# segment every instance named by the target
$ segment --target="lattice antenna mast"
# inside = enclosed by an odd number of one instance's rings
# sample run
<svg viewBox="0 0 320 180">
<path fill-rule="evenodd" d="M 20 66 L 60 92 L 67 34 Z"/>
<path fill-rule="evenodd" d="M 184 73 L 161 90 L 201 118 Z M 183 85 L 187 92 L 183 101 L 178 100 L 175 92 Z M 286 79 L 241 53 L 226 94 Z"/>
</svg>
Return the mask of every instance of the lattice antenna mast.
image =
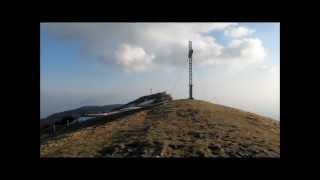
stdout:
<svg viewBox="0 0 320 180">
<path fill-rule="evenodd" d="M 189 99 L 193 99 L 192 92 L 192 86 L 193 88 L 192 79 L 192 56 L 193 52 L 192 45 L 192 41 L 189 41 L 189 50 L 188 54 L 189 68 Z"/>
</svg>

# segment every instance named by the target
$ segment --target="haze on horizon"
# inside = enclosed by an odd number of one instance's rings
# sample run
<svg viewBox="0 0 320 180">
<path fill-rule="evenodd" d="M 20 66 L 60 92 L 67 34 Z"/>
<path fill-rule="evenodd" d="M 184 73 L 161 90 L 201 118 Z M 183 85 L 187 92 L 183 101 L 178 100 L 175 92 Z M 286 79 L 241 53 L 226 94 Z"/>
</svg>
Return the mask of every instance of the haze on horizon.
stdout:
<svg viewBox="0 0 320 180">
<path fill-rule="evenodd" d="M 194 68 L 193 72 L 194 98 L 237 108 L 270 117 L 280 120 L 280 23 L 274 23 L 41 23 L 40 30 L 40 79 L 41 87 L 40 91 L 41 119 L 54 113 L 90 105 L 103 105 L 125 103 L 138 97 L 149 94 L 151 88 L 153 93 L 164 91 L 172 95 L 174 99 L 188 98 L 188 65 L 187 61 L 188 41 L 192 40 L 194 52 L 193 56 Z"/>
</svg>

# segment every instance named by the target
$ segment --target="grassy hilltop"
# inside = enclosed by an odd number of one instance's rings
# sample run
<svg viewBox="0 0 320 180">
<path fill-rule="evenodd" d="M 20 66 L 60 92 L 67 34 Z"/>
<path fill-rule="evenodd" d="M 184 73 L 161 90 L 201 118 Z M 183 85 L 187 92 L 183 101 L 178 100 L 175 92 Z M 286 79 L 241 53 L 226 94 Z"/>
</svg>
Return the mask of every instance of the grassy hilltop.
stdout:
<svg viewBox="0 0 320 180">
<path fill-rule="evenodd" d="M 41 142 L 40 149 L 40 153 L 41 157 L 280 157 L 280 123 L 269 118 L 232 108 L 203 101 L 197 100 L 174 100 L 166 104 L 114 119 L 110 120 L 105 117 L 87 126 L 77 127 L 63 133 L 52 139 Z"/>
</svg>

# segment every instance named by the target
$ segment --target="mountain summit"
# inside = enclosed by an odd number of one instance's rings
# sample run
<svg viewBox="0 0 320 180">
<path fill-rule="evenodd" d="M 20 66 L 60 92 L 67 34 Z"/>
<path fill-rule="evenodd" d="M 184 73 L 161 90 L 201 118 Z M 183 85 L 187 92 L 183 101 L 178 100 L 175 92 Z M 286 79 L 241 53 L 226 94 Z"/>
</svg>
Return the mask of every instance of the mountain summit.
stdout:
<svg viewBox="0 0 320 180">
<path fill-rule="evenodd" d="M 142 109 L 141 111 L 111 119 L 107 117 L 102 118 L 85 126 L 71 128 L 48 140 L 41 142 L 40 149 L 41 157 L 165 157 L 262 157 L 280 157 L 280 125 L 278 121 L 251 113 L 228 107 L 199 100 L 184 100 L 175 100 L 147 109 Z"/>
</svg>

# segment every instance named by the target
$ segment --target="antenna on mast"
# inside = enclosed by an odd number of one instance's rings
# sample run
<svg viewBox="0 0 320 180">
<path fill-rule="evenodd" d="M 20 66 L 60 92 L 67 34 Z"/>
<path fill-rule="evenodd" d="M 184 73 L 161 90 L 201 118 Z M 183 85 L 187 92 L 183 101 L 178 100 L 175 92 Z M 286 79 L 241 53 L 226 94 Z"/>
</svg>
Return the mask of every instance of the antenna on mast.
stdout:
<svg viewBox="0 0 320 180">
<path fill-rule="evenodd" d="M 192 79 L 192 56 L 193 52 L 192 45 L 192 41 L 189 41 L 189 50 L 188 54 L 189 68 L 189 99 L 193 99 L 192 92 L 192 86 L 193 88 Z"/>
</svg>

